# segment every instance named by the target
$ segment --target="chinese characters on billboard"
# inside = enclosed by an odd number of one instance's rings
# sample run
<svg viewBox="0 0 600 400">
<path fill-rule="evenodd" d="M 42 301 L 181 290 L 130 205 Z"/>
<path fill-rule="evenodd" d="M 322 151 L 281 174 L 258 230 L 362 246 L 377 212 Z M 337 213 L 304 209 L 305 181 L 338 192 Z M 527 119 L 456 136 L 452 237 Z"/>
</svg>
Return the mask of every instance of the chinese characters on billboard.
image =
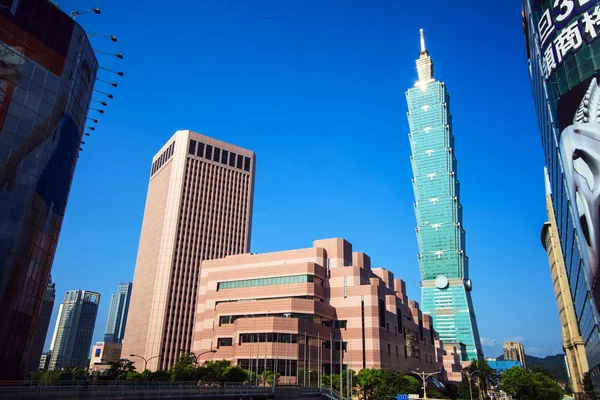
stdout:
<svg viewBox="0 0 600 400">
<path fill-rule="evenodd" d="M 571 211 L 580 245 L 588 281 L 595 300 L 596 308 L 600 310 L 600 73 L 600 6 L 598 0 L 554 0 L 550 1 L 530 0 L 531 8 L 537 27 L 536 36 L 541 48 L 541 59 L 530 62 L 540 62 L 542 74 L 548 90 L 548 102 L 557 130 L 557 146 L 560 159 L 552 168 L 564 170 L 564 186 L 569 195 Z M 564 229 L 568 229 L 570 223 L 566 223 Z M 568 235 L 565 231 L 560 236 Z"/>
</svg>

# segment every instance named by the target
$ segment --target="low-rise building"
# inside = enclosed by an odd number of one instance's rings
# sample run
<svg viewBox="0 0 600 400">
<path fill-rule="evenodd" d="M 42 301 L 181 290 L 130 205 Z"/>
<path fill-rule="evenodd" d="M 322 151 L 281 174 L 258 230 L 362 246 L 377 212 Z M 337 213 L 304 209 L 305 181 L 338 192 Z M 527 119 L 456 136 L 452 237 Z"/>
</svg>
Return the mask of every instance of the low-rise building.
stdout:
<svg viewBox="0 0 600 400">
<path fill-rule="evenodd" d="M 122 343 L 101 342 L 97 342 L 92 349 L 92 353 L 90 358 L 89 371 L 102 371 L 110 368 L 109 362 L 116 362 L 121 359 Z"/>
<path fill-rule="evenodd" d="M 349 369 L 356 371 L 366 368 L 392 368 L 402 373 L 410 370 L 433 371 L 444 368 L 444 352 L 438 339 L 432 327 L 432 318 L 422 313 L 417 302 L 407 298 L 405 283 L 384 268 L 371 268 L 371 258 L 363 252 L 353 252 L 351 244 L 343 239 L 316 240 L 311 248 L 262 254 L 242 254 L 202 262 L 198 292 L 192 351 L 198 356 L 199 360 L 225 359 L 261 375 L 265 369 L 280 374 L 282 383 L 304 382 L 314 379 L 322 373 L 336 373 Z"/>
</svg>

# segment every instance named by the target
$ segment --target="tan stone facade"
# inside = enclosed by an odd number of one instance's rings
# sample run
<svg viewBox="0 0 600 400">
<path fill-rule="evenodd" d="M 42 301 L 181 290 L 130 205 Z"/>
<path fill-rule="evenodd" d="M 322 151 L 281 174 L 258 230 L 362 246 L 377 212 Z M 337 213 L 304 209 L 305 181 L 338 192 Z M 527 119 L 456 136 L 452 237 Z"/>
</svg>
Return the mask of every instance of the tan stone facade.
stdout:
<svg viewBox="0 0 600 400">
<path fill-rule="evenodd" d="M 249 252 L 250 247 L 255 161 L 255 156 L 252 151 L 186 130 L 177 132 L 153 158 L 130 305 L 123 345 L 123 356 L 139 361 L 133 354 L 146 358 L 160 356 L 147 363 L 150 370 L 170 368 L 182 350 L 190 351 L 201 261 Z"/>
<path fill-rule="evenodd" d="M 121 359 L 122 345 L 121 343 L 98 342 L 93 346 L 91 355 L 90 360 L 89 371 L 100 371 L 109 369 L 110 367 L 109 362 L 116 362 Z"/>
<path fill-rule="evenodd" d="M 306 382 L 305 370 L 319 376 L 319 371 L 339 373 L 341 366 L 357 371 L 364 368 L 392 368 L 405 373 L 408 369 L 434 371 L 443 367 L 444 352 L 432 328 L 431 318 L 420 311 L 418 303 L 407 298 L 405 283 L 383 268 L 372 269 L 370 259 L 366 254 L 352 251 L 352 245 L 343 239 L 316 240 L 311 248 L 262 254 L 243 254 L 203 262 L 200 275 L 192 351 L 199 356 L 199 360 L 226 359 L 260 374 L 266 369 L 281 374 L 281 382 Z M 449 368 L 460 368 L 451 361 Z"/>
<path fill-rule="evenodd" d="M 527 368 L 526 364 L 525 353 L 523 344 L 517 341 L 509 341 L 504 343 L 503 348 L 503 356 L 505 360 L 515 360 L 520 362 L 523 368 Z"/>
<path fill-rule="evenodd" d="M 561 331 L 563 342 L 563 348 L 566 354 L 566 360 L 571 380 L 572 389 L 577 400 L 585 398 L 583 387 L 583 376 L 588 370 L 588 364 L 584 344 L 579 330 L 564 262 L 560 239 L 556 226 L 555 216 L 552 204 L 551 194 L 547 192 L 546 201 L 548 220 L 544 225 L 542 231 L 542 243 L 547 252 L 561 324 Z"/>
</svg>

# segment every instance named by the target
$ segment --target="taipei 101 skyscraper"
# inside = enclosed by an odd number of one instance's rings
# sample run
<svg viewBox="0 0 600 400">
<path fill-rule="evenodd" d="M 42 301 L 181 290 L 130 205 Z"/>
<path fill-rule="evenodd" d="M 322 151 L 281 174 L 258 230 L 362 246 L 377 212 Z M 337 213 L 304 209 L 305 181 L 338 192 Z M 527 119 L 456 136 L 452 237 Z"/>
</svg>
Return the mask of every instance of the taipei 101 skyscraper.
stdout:
<svg viewBox="0 0 600 400">
<path fill-rule="evenodd" d="M 465 252 L 465 233 L 462 223 L 462 212 L 457 174 L 457 161 L 454 154 L 454 137 L 452 133 L 452 119 L 449 108 L 450 100 L 445 84 L 433 78 L 433 64 L 425 45 L 423 30 L 421 30 L 421 49 L 417 62 L 418 80 L 413 88 L 407 89 L 408 119 L 410 128 L 411 162 L 414 176 L 412 180 L 415 197 L 414 205 L 417 222 L 416 230 L 420 254 L 418 256 L 421 276 L 422 310 L 433 318 L 434 327 L 445 344 L 463 344 L 467 351 L 462 360 L 482 359 L 483 355 L 471 295 L 472 286 L 468 271 L 468 258 Z"/>
</svg>

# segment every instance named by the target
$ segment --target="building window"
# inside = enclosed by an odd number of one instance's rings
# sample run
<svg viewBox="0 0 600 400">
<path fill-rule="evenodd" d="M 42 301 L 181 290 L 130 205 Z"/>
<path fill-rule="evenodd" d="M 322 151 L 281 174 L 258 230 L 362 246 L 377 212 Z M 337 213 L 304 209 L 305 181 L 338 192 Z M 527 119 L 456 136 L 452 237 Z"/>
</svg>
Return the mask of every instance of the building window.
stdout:
<svg viewBox="0 0 600 400">
<path fill-rule="evenodd" d="M 222 154 L 221 161 L 222 164 L 227 165 L 228 161 L 229 154 L 227 150 L 222 150 Z"/>
<path fill-rule="evenodd" d="M 392 345 L 388 344 L 387 343 L 388 355 L 391 355 L 391 346 Z"/>
<path fill-rule="evenodd" d="M 321 283 L 323 282 L 322 278 L 316 277 L 313 275 L 294 275 L 292 276 L 275 277 L 265 278 L 249 279 L 245 280 L 222 282 L 218 283 L 217 287 L 217 291 L 225 289 L 245 288 L 250 287 L 266 286 L 287 284 L 304 283 L 310 282 Z"/>
<path fill-rule="evenodd" d="M 243 163 L 243 156 L 239 155 L 237 157 L 237 167 L 238 169 L 242 169 Z"/>
<path fill-rule="evenodd" d="M 189 154 L 194 155 L 196 154 L 196 143 L 198 143 L 194 140 L 190 140 L 189 145 Z"/>
<path fill-rule="evenodd" d="M 221 149 L 216 147 L 214 149 L 214 156 L 213 160 L 217 162 L 220 162 Z"/>
<path fill-rule="evenodd" d="M 234 167 L 235 165 L 236 155 L 237 157 L 236 153 L 231 152 L 230 155 L 229 162 L 229 166 Z"/>
<path fill-rule="evenodd" d="M 212 154 L 213 148 L 211 145 L 207 145 L 206 147 L 205 158 L 209 160 L 213 159 L 212 158 Z"/>
<path fill-rule="evenodd" d="M 336 321 L 335 322 L 335 328 L 340 329 L 346 329 L 347 327 L 347 320 L 338 320 Z"/>
<path fill-rule="evenodd" d="M 244 159 L 244 170 L 246 171 L 250 171 L 250 158 L 246 157 Z"/>
<path fill-rule="evenodd" d="M 217 343 L 217 348 L 221 347 L 222 346 L 232 346 L 232 338 L 230 337 L 228 338 L 218 338 Z"/>
<path fill-rule="evenodd" d="M 379 308 L 379 322 L 381 327 L 385 327 L 385 310 L 386 312 L 385 305 L 385 300 L 379 299 L 378 298 Z"/>
<path fill-rule="evenodd" d="M 389 323 L 386 323 L 386 330 L 389 335 Z"/>
<path fill-rule="evenodd" d="M 198 142 L 197 149 L 197 156 L 202 157 L 204 157 L 204 143 L 200 142 Z"/>
<path fill-rule="evenodd" d="M 397 346 L 395 346 L 396 354 L 397 358 L 399 355 L 399 347 Z"/>
</svg>

